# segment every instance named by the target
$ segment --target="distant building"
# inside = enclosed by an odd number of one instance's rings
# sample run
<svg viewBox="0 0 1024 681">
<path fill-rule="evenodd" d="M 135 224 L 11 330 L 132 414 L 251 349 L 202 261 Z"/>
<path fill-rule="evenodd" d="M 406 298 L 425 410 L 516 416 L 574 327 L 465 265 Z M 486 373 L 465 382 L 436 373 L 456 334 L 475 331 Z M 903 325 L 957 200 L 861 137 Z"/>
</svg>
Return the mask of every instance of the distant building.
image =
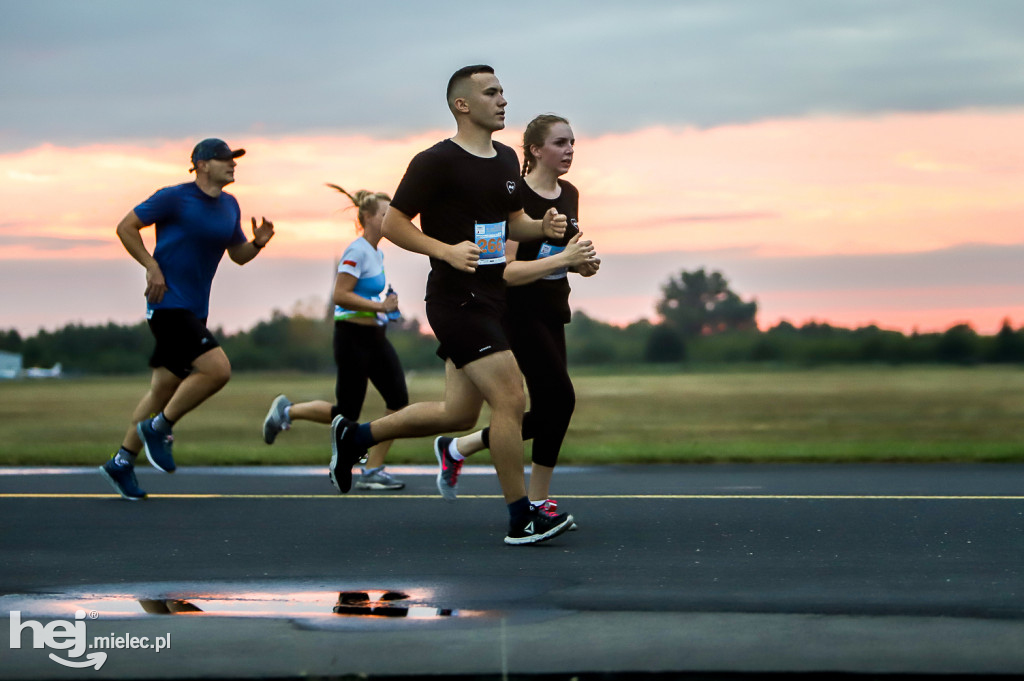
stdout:
<svg viewBox="0 0 1024 681">
<path fill-rule="evenodd" d="M 4 351 L 0 351 L 0 379 L 11 379 L 19 377 L 22 373 L 23 363 L 22 354 L 14 353 Z"/>
</svg>

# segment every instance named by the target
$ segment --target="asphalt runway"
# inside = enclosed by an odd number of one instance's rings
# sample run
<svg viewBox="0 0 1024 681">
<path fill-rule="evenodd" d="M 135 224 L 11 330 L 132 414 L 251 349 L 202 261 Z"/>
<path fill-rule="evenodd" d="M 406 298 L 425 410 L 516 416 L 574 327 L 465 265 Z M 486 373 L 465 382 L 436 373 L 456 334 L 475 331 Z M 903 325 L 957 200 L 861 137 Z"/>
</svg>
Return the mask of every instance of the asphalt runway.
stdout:
<svg viewBox="0 0 1024 681">
<path fill-rule="evenodd" d="M 560 509 L 572 512 L 581 528 L 539 546 L 504 546 L 506 513 L 495 478 L 485 468 L 467 467 L 454 505 L 438 498 L 433 467 L 399 467 L 392 470 L 408 484 L 404 491 L 335 494 L 323 468 L 182 469 L 170 476 L 139 466 L 139 481 L 151 498 L 131 503 L 116 497 L 94 469 L 0 469 L 0 678 L 245 678 L 454 676 L 500 678 L 626 678 L 629 674 L 757 674 L 831 671 L 875 675 L 1024 674 L 1024 465 L 854 465 L 630 466 L 566 468 L 555 475 Z M 94 663 L 102 652 L 101 668 L 86 670 L 65 665 Z M 163 640 L 163 651 L 141 645 Z"/>
</svg>

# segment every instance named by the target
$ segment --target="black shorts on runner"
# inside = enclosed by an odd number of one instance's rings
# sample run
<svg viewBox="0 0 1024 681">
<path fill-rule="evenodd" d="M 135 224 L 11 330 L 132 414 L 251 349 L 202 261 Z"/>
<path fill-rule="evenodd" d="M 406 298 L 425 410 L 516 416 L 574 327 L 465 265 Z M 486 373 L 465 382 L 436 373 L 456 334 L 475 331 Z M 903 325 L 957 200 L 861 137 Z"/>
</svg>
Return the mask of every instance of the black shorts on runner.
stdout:
<svg viewBox="0 0 1024 681">
<path fill-rule="evenodd" d="M 494 353 L 511 350 L 502 321 L 505 311 L 504 303 L 469 294 L 469 298 L 459 302 L 448 300 L 429 299 L 426 304 L 426 315 L 431 328 L 439 343 L 437 354 L 443 360 L 451 360 L 458 369 L 478 359 Z"/>
<path fill-rule="evenodd" d="M 156 341 L 155 348 L 149 362 L 151 368 L 165 368 L 179 378 L 185 379 L 191 372 L 195 359 L 213 349 L 219 347 L 219 343 L 207 328 L 205 319 L 199 319 L 191 310 L 181 309 L 158 309 L 153 311 L 147 322 Z"/>
</svg>

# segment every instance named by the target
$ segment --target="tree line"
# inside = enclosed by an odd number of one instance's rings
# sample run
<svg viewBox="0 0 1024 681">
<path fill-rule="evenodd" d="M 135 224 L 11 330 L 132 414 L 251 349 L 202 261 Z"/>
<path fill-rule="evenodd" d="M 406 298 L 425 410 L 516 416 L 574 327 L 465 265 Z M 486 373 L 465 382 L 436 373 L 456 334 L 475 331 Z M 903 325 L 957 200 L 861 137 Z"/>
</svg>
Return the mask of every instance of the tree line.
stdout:
<svg viewBox="0 0 1024 681">
<path fill-rule="evenodd" d="M 845 363 L 938 363 L 967 365 L 983 363 L 1024 363 L 1024 328 L 1014 329 L 1007 319 L 996 335 L 980 335 L 968 324 L 956 324 L 943 332 L 906 334 L 873 326 L 850 329 L 813 321 L 798 327 L 784 321 L 762 332 L 756 324 L 757 303 L 733 293 L 722 273 L 700 270 L 673 276 L 662 288 L 657 323 L 644 320 L 621 327 L 608 324 L 577 311 L 566 330 L 569 361 L 572 366 L 631 365 L 710 365 L 739 362 L 814 365 Z M 115 374 L 145 371 L 153 342 L 145 321 L 134 325 L 70 325 L 24 338 L 15 330 L 0 330 L 0 350 L 23 354 L 24 366 L 50 366 L 60 361 L 68 373 Z M 236 371 L 285 370 L 333 373 L 332 320 L 274 311 L 271 318 L 237 334 L 214 330 Z M 434 337 L 422 334 L 417 319 L 390 324 L 388 334 L 407 370 L 441 370 Z"/>
</svg>

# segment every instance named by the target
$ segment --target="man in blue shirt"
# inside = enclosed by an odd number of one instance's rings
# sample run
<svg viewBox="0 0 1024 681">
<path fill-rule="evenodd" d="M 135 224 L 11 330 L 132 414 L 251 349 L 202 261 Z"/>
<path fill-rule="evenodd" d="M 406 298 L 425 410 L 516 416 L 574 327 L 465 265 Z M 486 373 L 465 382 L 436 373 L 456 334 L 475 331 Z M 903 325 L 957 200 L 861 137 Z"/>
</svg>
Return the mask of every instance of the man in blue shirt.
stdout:
<svg viewBox="0 0 1024 681">
<path fill-rule="evenodd" d="M 251 261 L 274 235 L 273 223 L 263 218 L 258 226 L 252 217 L 253 240 L 248 241 L 242 230 L 240 210 L 236 198 L 222 190 L 234 180 L 235 159 L 245 154 L 245 149 L 232 150 L 224 141 L 210 138 L 198 143 L 191 154 L 195 181 L 161 189 L 126 215 L 117 227 L 117 233 L 127 252 L 146 269 L 147 320 L 157 343 L 149 363 L 153 370 L 150 389 L 138 404 L 120 449 L 99 470 L 121 496 L 132 501 L 147 496 L 138 486 L 133 467 L 137 456 L 143 448 L 150 463 L 166 473 L 176 469 L 172 453 L 172 425 L 228 383 L 231 370 L 228 358 L 207 326 L 211 283 L 224 252 L 239 266 Z M 156 225 L 156 247 L 151 255 L 140 234 L 142 228 Z"/>
</svg>

